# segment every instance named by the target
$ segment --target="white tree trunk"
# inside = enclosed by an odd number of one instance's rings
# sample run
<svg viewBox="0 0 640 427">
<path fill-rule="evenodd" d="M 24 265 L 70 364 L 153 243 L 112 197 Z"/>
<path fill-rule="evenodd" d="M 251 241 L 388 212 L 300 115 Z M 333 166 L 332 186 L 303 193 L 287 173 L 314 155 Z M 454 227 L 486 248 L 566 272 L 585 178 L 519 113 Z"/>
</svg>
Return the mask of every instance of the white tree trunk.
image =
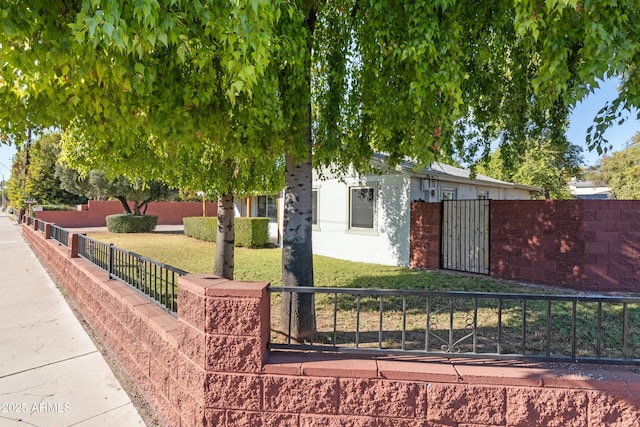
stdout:
<svg viewBox="0 0 640 427">
<path fill-rule="evenodd" d="M 216 250 L 214 272 L 215 275 L 228 279 L 233 280 L 234 274 L 234 246 L 235 242 L 234 223 L 234 197 L 232 193 L 228 193 L 219 197 L 218 202 L 218 224 L 216 240 Z"/>
<path fill-rule="evenodd" d="M 286 155 L 286 170 L 284 202 L 282 265 L 282 278 L 283 286 L 288 287 L 304 286 L 313 287 L 314 283 L 313 270 L 312 231 L 312 169 L 310 135 L 309 136 L 309 148 L 307 160 L 299 163 L 295 162 L 290 155 Z M 282 294 L 281 319 L 281 329 L 284 334 L 290 335 L 293 340 L 301 342 L 314 336 L 316 329 L 314 299 L 312 294 L 286 293 Z"/>
</svg>

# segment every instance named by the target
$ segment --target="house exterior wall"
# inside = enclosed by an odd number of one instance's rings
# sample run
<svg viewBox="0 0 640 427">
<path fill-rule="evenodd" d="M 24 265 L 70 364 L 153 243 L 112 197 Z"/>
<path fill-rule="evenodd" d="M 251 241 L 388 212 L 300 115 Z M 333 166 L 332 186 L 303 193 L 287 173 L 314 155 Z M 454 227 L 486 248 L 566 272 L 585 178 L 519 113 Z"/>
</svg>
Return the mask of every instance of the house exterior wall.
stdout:
<svg viewBox="0 0 640 427">
<path fill-rule="evenodd" d="M 388 265 L 409 266 L 409 232 L 411 179 L 405 175 L 375 175 L 358 178 L 346 178 L 344 183 L 337 179 L 329 179 L 315 182 L 314 189 L 318 190 L 318 224 L 313 231 L 313 252 L 317 254 L 347 260 Z M 375 215 L 376 225 L 373 232 L 360 232 L 349 230 L 349 187 L 361 185 L 371 185 L 377 188 L 376 210 Z"/>
<path fill-rule="evenodd" d="M 455 188 L 457 191 L 456 199 L 461 200 L 477 199 L 479 193 L 484 192 L 487 194 L 489 199 L 498 200 L 530 200 L 530 194 L 528 190 L 513 188 L 496 187 L 484 186 L 479 183 L 462 183 L 448 182 L 443 179 L 440 183 L 441 189 L 448 188 Z"/>
<path fill-rule="evenodd" d="M 366 262 L 387 265 L 410 266 L 410 218 L 411 202 L 419 200 L 429 201 L 432 197 L 429 190 L 423 191 L 422 178 L 403 173 L 370 175 L 359 178 L 353 177 L 340 179 L 334 178 L 314 181 L 314 188 L 318 193 L 318 225 L 314 226 L 313 241 L 313 250 L 315 254 L 353 261 Z M 360 233 L 349 230 L 349 188 L 361 185 L 376 185 L 378 195 L 376 209 L 377 226 L 374 233 Z M 491 199 L 529 199 L 529 191 L 510 188 L 501 188 L 432 179 L 430 185 L 437 193 L 438 201 L 444 189 L 456 189 L 456 199 L 476 199 L 479 192 L 486 192 Z"/>
</svg>

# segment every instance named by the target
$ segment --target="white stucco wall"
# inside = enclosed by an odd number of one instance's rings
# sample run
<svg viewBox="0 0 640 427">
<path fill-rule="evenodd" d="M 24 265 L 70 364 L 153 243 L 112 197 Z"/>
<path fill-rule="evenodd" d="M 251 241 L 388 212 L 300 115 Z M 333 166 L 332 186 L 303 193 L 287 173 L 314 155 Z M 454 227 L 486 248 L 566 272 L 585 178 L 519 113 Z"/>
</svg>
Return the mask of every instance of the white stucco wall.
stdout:
<svg viewBox="0 0 640 427">
<path fill-rule="evenodd" d="M 397 265 L 408 266 L 409 260 L 410 181 L 407 175 L 385 175 L 383 176 L 365 176 L 361 180 L 354 178 L 346 178 L 344 183 L 334 179 L 314 182 L 314 186 L 318 191 L 318 225 L 313 233 L 313 251 L 317 254 L 342 259 L 388 265 Z M 378 185 L 375 217 L 377 222 L 374 232 L 361 232 L 348 230 L 349 200 L 349 186 Z"/>
</svg>

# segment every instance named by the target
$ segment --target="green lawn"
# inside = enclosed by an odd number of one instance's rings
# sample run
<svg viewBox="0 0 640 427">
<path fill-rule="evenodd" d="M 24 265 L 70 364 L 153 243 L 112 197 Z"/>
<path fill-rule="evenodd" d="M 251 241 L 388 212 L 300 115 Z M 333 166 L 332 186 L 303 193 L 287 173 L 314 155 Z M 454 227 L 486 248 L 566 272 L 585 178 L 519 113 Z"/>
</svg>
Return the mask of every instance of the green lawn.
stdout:
<svg viewBox="0 0 640 427">
<path fill-rule="evenodd" d="M 426 298 L 422 297 L 384 297 L 384 316 L 379 313 L 380 301 L 378 297 L 366 296 L 341 295 L 335 300 L 332 294 L 316 295 L 315 302 L 318 334 L 315 341 L 330 344 L 335 337 L 340 344 L 353 345 L 356 340 L 361 347 L 377 346 L 382 329 L 382 348 L 397 348 L 401 345 L 404 322 L 406 348 L 425 349 Z M 417 270 L 340 260 L 327 257 L 314 256 L 315 286 L 379 289 L 413 289 L 507 293 L 540 293 L 569 294 L 574 292 L 493 280 L 489 277 Z M 215 244 L 190 238 L 180 234 L 159 233 L 143 234 L 116 234 L 103 232 L 88 234 L 91 238 L 105 242 L 192 273 L 209 273 L 213 271 Z M 521 300 L 505 301 L 502 310 L 502 327 L 498 328 L 498 301 L 493 299 L 479 301 L 477 309 L 478 351 L 495 352 L 499 332 L 502 337 L 502 348 L 505 353 L 517 353 L 521 351 L 523 305 Z M 547 341 L 551 343 L 551 354 L 570 354 L 571 320 L 571 302 L 554 302 L 550 309 L 553 321 L 548 331 L 546 323 L 547 305 L 543 302 L 530 302 L 527 306 L 527 353 L 544 354 Z M 235 248 L 235 279 L 243 281 L 267 281 L 276 286 L 281 286 L 281 250 L 277 248 L 259 249 Z M 474 315 L 473 299 L 431 298 L 430 328 L 443 339 L 448 339 L 451 306 L 455 306 L 454 334 L 457 339 L 467 334 Z M 576 347 L 578 355 L 595 356 L 597 308 L 594 302 L 579 306 L 577 314 Z M 602 354 L 611 357 L 621 357 L 622 339 L 621 304 L 603 306 L 603 319 Z M 627 356 L 640 358 L 640 304 L 629 304 L 628 309 Z M 272 340 L 276 342 L 283 340 L 283 334 L 278 331 L 280 323 L 280 294 L 272 294 Z M 462 352 L 472 351 L 469 340 L 457 346 Z M 432 350 L 440 348 L 441 343 L 433 335 L 430 345 Z M 336 328 L 334 333 L 334 304 L 339 309 L 335 318 Z M 361 335 L 356 337 L 356 328 Z M 404 303 L 406 316 L 402 309 Z"/>
<path fill-rule="evenodd" d="M 406 268 L 348 261 L 314 255 L 314 268 L 315 286 L 330 287 L 379 288 L 479 291 L 484 292 L 516 292 L 535 293 L 542 291 L 538 288 L 496 281 L 487 277 L 412 270 Z M 105 242 L 192 273 L 212 273 L 214 264 L 215 243 L 201 241 L 178 234 L 160 233 L 120 234 L 105 232 L 89 233 L 88 237 Z M 277 248 L 253 249 L 235 248 L 235 279 L 242 281 L 268 281 L 274 286 L 281 286 L 281 249 Z"/>
</svg>

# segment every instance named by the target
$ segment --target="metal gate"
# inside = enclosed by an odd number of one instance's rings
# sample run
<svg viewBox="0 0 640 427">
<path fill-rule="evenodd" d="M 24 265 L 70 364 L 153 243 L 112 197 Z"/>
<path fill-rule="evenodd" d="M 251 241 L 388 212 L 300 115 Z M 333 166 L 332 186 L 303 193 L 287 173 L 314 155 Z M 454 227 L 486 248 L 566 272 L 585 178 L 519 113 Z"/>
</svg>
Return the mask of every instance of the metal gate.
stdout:
<svg viewBox="0 0 640 427">
<path fill-rule="evenodd" d="M 441 258 L 441 268 L 451 270 L 484 274 L 489 274 L 489 222 L 490 200 L 448 200 L 442 202 Z"/>
</svg>

